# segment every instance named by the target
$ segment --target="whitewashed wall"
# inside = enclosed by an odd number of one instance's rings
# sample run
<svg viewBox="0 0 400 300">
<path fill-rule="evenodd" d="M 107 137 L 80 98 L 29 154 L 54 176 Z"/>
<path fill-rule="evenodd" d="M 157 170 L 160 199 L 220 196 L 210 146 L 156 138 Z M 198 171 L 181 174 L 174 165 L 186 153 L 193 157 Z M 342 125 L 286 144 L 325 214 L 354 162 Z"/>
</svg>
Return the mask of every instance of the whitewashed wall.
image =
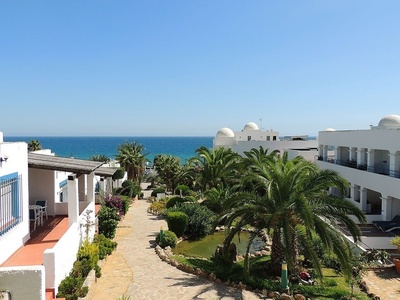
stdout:
<svg viewBox="0 0 400 300">
<path fill-rule="evenodd" d="M 2 263 L 30 238 L 29 231 L 29 210 L 28 171 L 27 144 L 24 142 L 18 142 L 16 143 L 0 143 L 0 156 L 3 157 L 7 156 L 7 161 L 0 164 L 0 176 L 8 175 L 17 172 L 21 177 L 21 192 L 23 212 L 22 217 L 22 222 L 11 230 L 0 237 L 0 264 Z"/>
<path fill-rule="evenodd" d="M 12 300 L 25 299 L 30 299 L 45 300 L 45 271 L 43 266 L 25 266 L 21 267 L 12 267 L 0 268 L 0 290 L 9 290 L 11 294 Z"/>
<path fill-rule="evenodd" d="M 43 257 L 43 264 L 46 270 L 46 288 L 54 288 L 56 294 L 58 291 L 58 287 L 61 282 L 70 272 L 76 259 L 76 255 L 81 244 L 85 238 L 86 212 L 90 210 L 90 217 L 94 224 L 94 214 L 95 206 L 93 201 L 83 210 L 82 214 L 80 214 L 78 222 L 71 225 L 68 230 L 54 247 L 45 251 Z M 89 235 L 89 240 L 92 241 L 94 234 L 94 226 L 92 226 Z"/>
</svg>

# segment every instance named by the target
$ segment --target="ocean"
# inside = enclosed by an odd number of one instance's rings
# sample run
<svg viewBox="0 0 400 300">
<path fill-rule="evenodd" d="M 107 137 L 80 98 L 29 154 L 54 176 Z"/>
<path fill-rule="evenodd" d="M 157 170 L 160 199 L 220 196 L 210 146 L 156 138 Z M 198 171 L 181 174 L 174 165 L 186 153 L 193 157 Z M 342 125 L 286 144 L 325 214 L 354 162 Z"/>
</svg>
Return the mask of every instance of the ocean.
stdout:
<svg viewBox="0 0 400 300">
<path fill-rule="evenodd" d="M 43 149 L 51 149 L 58 157 L 72 157 L 82 159 L 88 159 L 93 155 L 105 155 L 112 159 L 118 154 L 117 147 L 127 141 L 132 142 L 136 141 L 145 147 L 144 154 L 148 153 L 147 157 L 152 163 L 155 156 L 159 154 L 163 154 L 172 155 L 180 158 L 182 163 L 196 155 L 195 150 L 201 146 L 212 148 L 213 137 L 92 137 L 74 137 L 22 136 L 17 137 L 13 136 L 8 137 L 4 135 L 4 142 L 8 142 L 23 141 L 28 143 L 32 140 L 37 139 L 41 144 Z"/>
</svg>

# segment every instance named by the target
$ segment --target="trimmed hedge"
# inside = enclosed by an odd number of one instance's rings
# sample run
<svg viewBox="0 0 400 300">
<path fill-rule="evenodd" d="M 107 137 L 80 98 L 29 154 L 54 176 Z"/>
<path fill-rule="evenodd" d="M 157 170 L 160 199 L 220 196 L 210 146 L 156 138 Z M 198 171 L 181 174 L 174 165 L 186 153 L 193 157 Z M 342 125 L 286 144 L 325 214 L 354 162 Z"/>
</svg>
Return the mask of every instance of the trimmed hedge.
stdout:
<svg viewBox="0 0 400 300">
<path fill-rule="evenodd" d="M 104 205 L 102 205 L 100 210 L 98 214 L 98 220 L 99 234 L 103 234 L 106 237 L 111 239 L 115 237 L 116 230 L 120 217 L 116 209 L 115 208 L 111 208 Z"/>
<path fill-rule="evenodd" d="M 176 197 L 172 197 L 167 200 L 166 207 L 167 209 L 170 208 L 174 207 L 177 203 L 182 203 L 187 201 L 185 199 L 178 196 Z"/>
<path fill-rule="evenodd" d="M 181 184 L 182 185 L 178 185 L 175 189 L 175 194 L 180 194 L 178 195 L 182 194 L 182 196 L 186 196 L 189 195 L 190 189 L 187 185 Z"/>
<path fill-rule="evenodd" d="M 171 212 L 167 214 L 167 222 L 169 230 L 173 232 L 179 237 L 183 236 L 184 233 L 189 220 L 189 218 L 185 213 L 181 212 Z"/>
<path fill-rule="evenodd" d="M 175 247 L 176 244 L 178 239 L 175 233 L 171 231 L 168 230 L 164 230 L 163 233 L 163 237 L 161 241 L 160 238 L 160 233 L 157 234 L 156 239 L 157 244 L 164 248 L 168 246 L 173 247 Z"/>
</svg>

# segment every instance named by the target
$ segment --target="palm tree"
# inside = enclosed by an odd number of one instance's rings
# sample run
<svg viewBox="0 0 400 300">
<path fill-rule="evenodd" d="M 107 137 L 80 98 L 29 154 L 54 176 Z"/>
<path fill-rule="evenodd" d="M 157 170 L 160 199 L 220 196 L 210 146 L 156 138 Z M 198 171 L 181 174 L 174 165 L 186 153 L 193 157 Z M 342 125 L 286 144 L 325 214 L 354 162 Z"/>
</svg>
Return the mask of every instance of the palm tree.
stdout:
<svg viewBox="0 0 400 300">
<path fill-rule="evenodd" d="M 123 144 L 121 144 L 117 147 L 117 151 L 120 153 L 116 156 L 116 160 L 120 163 L 120 165 L 124 167 L 127 172 L 127 176 L 129 180 L 133 180 L 140 181 L 141 176 L 144 170 L 144 165 L 147 160 L 145 156 L 149 153 L 143 154 L 144 149 L 143 145 L 136 142 L 128 142 L 128 141 Z"/>
<path fill-rule="evenodd" d="M 166 184 L 166 189 L 170 189 L 174 191 L 178 183 L 180 174 L 181 172 L 180 159 L 171 155 L 160 154 L 162 155 L 157 155 L 154 159 L 154 167 L 161 179 Z"/>
<path fill-rule="evenodd" d="M 361 224 L 366 221 L 365 215 L 354 205 L 345 199 L 348 183 L 336 172 L 329 170 L 319 170 L 317 166 L 299 157 L 288 161 L 286 152 L 282 157 L 277 153 L 271 153 L 260 163 L 252 166 L 251 171 L 242 176 L 245 183 L 252 182 L 254 189 L 250 191 L 244 191 L 227 200 L 224 206 L 225 213 L 221 216 L 227 218 L 226 224 L 228 228 L 236 221 L 241 226 L 248 224 L 252 225 L 259 231 L 265 228 L 269 234 L 272 234 L 272 243 L 270 269 L 274 274 L 279 274 L 282 261 L 287 261 L 289 269 L 294 272 L 296 265 L 300 247 L 313 264 L 318 274 L 322 277 L 321 263 L 312 245 L 313 234 L 319 237 L 326 248 L 336 254 L 343 267 L 345 274 L 350 274 L 352 252 L 348 243 L 339 230 L 339 224 L 345 227 L 351 234 L 355 242 L 359 241 L 361 233 L 358 226 L 349 215 L 353 215 Z M 338 196 L 333 196 L 328 193 L 328 188 L 336 188 Z M 245 159 L 254 159 L 254 157 L 249 157 Z"/>
<path fill-rule="evenodd" d="M 41 144 L 38 140 L 34 139 L 35 140 L 31 140 L 28 144 L 28 151 L 30 152 L 37 151 L 42 149 L 42 145 Z"/>
<path fill-rule="evenodd" d="M 190 163 L 194 172 L 198 174 L 198 184 L 203 192 L 209 189 L 226 186 L 232 182 L 238 173 L 238 171 L 236 167 L 241 158 L 238 154 L 234 152 L 229 148 L 219 148 L 209 149 L 203 146 L 196 150 L 197 156 L 191 159 Z"/>
<path fill-rule="evenodd" d="M 99 155 L 94 155 L 90 156 L 89 160 L 101 162 L 107 163 L 110 162 L 110 158 L 105 155 L 101 154 L 97 154 Z"/>
</svg>

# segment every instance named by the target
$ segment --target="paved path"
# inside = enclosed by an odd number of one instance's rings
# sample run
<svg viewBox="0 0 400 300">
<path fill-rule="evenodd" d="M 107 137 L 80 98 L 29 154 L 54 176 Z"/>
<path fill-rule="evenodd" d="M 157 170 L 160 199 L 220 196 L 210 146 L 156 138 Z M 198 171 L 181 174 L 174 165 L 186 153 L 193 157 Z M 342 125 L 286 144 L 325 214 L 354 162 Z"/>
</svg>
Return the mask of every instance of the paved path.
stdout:
<svg viewBox="0 0 400 300">
<path fill-rule="evenodd" d="M 370 292 L 375 294 L 379 296 L 381 300 L 400 299 L 400 275 L 396 272 L 394 268 L 392 269 L 382 269 L 372 270 L 368 271 L 364 279 L 366 282 Z"/>
<path fill-rule="evenodd" d="M 114 300 L 128 294 L 131 300 L 158 299 L 172 300 L 177 299 L 259 299 L 252 293 L 229 288 L 222 284 L 216 284 L 203 278 L 190 274 L 185 273 L 161 261 L 156 254 L 153 246 L 155 238 L 161 227 L 168 228 L 165 221 L 147 213 L 148 203 L 144 200 L 137 200 L 132 206 L 117 230 L 116 240 L 118 244 L 117 250 L 107 258 L 102 268 L 102 276 L 90 290 L 88 300 Z M 400 276 L 393 270 L 378 270 L 368 272 L 364 278 L 371 292 L 379 296 L 382 300 L 389 299 L 400 299 Z"/>
<path fill-rule="evenodd" d="M 174 300 L 179 299 L 260 299 L 251 292 L 230 288 L 222 284 L 217 284 L 203 278 L 183 272 L 160 260 L 156 254 L 154 248 L 155 237 L 161 227 L 168 228 L 165 221 L 147 213 L 148 203 L 144 200 L 136 200 L 125 217 L 120 223 L 115 240 L 118 242 L 118 246 L 112 255 L 107 258 L 102 268 L 102 276 L 91 289 L 88 299 L 93 300 L 114 300 L 124 295 L 129 296 L 131 300 L 154 299 Z"/>
</svg>

